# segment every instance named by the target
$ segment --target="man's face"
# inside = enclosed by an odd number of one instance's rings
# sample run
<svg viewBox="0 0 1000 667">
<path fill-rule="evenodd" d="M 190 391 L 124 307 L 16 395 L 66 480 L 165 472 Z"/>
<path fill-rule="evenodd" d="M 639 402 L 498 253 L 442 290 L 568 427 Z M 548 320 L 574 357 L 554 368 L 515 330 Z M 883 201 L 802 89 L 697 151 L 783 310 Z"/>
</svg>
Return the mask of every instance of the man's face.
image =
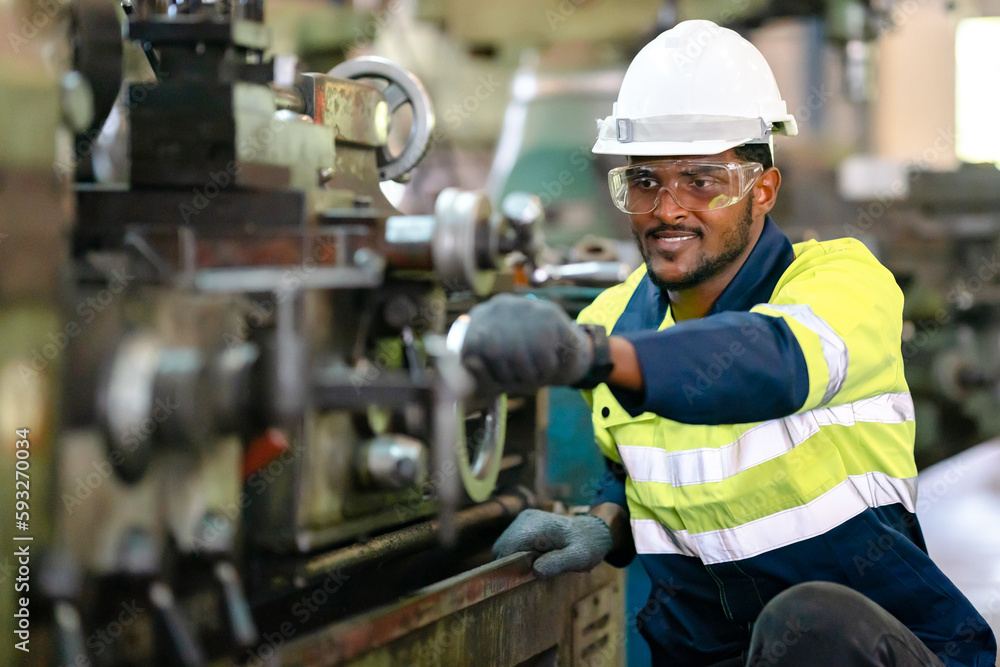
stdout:
<svg viewBox="0 0 1000 667">
<path fill-rule="evenodd" d="M 753 222 L 753 189 L 745 198 L 727 207 L 708 211 L 690 211 L 679 206 L 672 196 L 663 191 L 657 207 L 648 214 L 629 214 L 632 232 L 647 267 L 651 280 L 661 289 L 672 291 L 683 290 L 698 286 L 722 272 L 735 261 L 743 256 L 751 242 Z M 722 162 L 741 162 L 731 150 L 712 156 L 691 156 L 691 158 Z M 630 159 L 630 164 L 636 165 L 657 160 L 682 158 L 643 157 Z"/>
</svg>

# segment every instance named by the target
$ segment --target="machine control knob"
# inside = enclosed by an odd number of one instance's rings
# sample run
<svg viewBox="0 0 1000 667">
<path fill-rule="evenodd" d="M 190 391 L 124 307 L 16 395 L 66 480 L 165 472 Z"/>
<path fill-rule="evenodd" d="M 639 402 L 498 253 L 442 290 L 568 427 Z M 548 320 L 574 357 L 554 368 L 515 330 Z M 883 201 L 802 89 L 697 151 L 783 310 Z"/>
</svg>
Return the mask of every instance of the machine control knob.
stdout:
<svg viewBox="0 0 1000 667">
<path fill-rule="evenodd" d="M 520 251 L 532 259 L 534 251 L 534 242 L 533 233 L 544 223 L 544 208 L 539 197 L 525 192 L 512 192 L 505 197 L 500 205 L 503 219 L 507 224 L 508 233 L 501 234 L 499 251 L 505 254 L 515 251 Z"/>
<path fill-rule="evenodd" d="M 97 413 L 105 430 L 109 461 L 123 481 L 133 484 L 144 475 L 158 446 L 167 445 L 195 452 L 208 444 L 215 433 L 236 431 L 247 422 L 251 403 L 251 376 L 259 354 L 256 346 L 248 344 L 233 347 L 214 355 L 192 347 L 168 347 L 153 334 L 138 332 L 124 339 L 116 349 L 108 366 L 102 388 L 98 395 Z"/>
<path fill-rule="evenodd" d="M 212 373 L 200 352 L 193 348 L 168 348 L 153 336 L 139 333 L 124 340 L 117 349 L 110 364 L 103 390 L 99 393 L 98 408 L 107 436 L 109 460 L 124 482 L 136 482 L 143 476 L 152 458 L 156 446 L 164 443 L 196 450 L 207 442 L 213 428 Z"/>
<path fill-rule="evenodd" d="M 501 211 L 505 219 L 518 230 L 528 230 L 541 224 L 544 220 L 544 207 L 539 197 L 526 192 L 516 191 L 506 195 L 501 204 Z"/>
<path fill-rule="evenodd" d="M 356 469 L 359 479 L 365 487 L 378 490 L 397 490 L 420 486 L 426 482 L 428 473 L 428 456 L 426 447 L 418 440 L 403 435 L 393 434 L 377 437 L 363 444 L 358 453 Z"/>
<path fill-rule="evenodd" d="M 535 234 L 544 221 L 544 208 L 539 197 L 529 193 L 517 191 L 509 194 L 502 200 L 500 208 L 502 216 L 494 222 L 492 236 L 496 239 L 491 250 L 494 255 L 506 256 L 516 252 L 521 253 L 528 264 L 534 266 L 537 251 Z"/>
</svg>

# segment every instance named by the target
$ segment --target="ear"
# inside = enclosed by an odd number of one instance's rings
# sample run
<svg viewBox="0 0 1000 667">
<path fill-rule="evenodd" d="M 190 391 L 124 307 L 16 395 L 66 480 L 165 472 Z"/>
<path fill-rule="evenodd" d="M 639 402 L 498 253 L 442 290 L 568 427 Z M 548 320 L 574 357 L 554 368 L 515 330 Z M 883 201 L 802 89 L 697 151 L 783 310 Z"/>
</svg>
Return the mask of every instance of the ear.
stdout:
<svg viewBox="0 0 1000 667">
<path fill-rule="evenodd" d="M 753 189 L 753 208 L 752 215 L 754 219 L 765 216 L 774 207 L 781 180 L 781 176 L 779 171 L 776 167 L 771 167 L 762 174 L 757 181 Z"/>
</svg>

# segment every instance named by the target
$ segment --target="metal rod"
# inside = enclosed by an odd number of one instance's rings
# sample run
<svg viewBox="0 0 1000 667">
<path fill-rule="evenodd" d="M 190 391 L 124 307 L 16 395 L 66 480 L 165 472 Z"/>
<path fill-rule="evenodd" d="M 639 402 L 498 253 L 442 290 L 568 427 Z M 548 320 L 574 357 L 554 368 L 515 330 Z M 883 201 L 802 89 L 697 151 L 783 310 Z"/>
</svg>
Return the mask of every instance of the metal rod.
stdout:
<svg viewBox="0 0 1000 667">
<path fill-rule="evenodd" d="M 142 42 L 141 46 L 152 70 L 155 77 L 159 67 L 159 59 L 154 51 L 151 42 Z M 127 18 L 130 18 L 136 15 L 135 8 L 131 0 L 122 0 L 121 6 Z"/>
<path fill-rule="evenodd" d="M 436 519 L 414 525 L 376 537 L 365 543 L 352 545 L 323 555 L 308 562 L 304 568 L 308 580 L 332 572 L 346 571 L 363 565 L 370 566 L 392 561 L 438 545 L 440 522 Z M 455 516 L 455 527 L 460 532 L 507 517 L 512 517 L 528 507 L 528 500 L 520 494 L 503 494 L 474 507 L 457 512 Z"/>
<path fill-rule="evenodd" d="M 290 110 L 297 113 L 306 113 L 306 105 L 304 99 L 299 91 L 293 88 L 281 88 L 272 86 L 276 108 L 278 110 Z"/>
</svg>

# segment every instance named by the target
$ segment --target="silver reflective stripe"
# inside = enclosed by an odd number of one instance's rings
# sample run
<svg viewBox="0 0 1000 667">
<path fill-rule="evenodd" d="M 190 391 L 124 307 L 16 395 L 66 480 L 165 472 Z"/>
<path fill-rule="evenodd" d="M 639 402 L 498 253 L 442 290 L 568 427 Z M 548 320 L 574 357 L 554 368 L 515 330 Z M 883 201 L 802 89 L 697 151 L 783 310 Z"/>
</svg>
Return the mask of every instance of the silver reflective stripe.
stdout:
<svg viewBox="0 0 1000 667">
<path fill-rule="evenodd" d="M 785 313 L 815 333 L 820 338 L 823 354 L 829 368 L 829 379 L 827 389 L 819 405 L 825 405 L 839 392 L 846 378 L 849 358 L 846 344 L 827 322 L 815 314 L 809 305 L 776 305 L 767 303 L 759 305 Z"/>
<path fill-rule="evenodd" d="M 685 530 L 671 531 L 655 520 L 631 520 L 637 554 L 679 554 L 698 557 L 707 564 L 726 562 L 748 558 L 825 533 L 864 511 L 866 508 L 901 503 L 912 513 L 916 510 L 917 478 L 894 478 L 880 472 L 873 472 L 863 475 L 851 476 L 821 496 L 804 505 L 779 512 L 733 528 L 694 533 Z"/>
<path fill-rule="evenodd" d="M 771 132 L 770 125 L 761 118 L 708 115 L 673 115 L 641 118 L 607 118 L 599 124 L 599 139 L 616 140 L 621 143 L 652 141 L 719 141 L 762 140 L 767 138 Z"/>
<path fill-rule="evenodd" d="M 832 425 L 851 426 L 858 422 L 895 424 L 914 420 L 914 408 L 909 392 L 884 394 L 847 404 L 823 408 L 762 423 L 749 429 L 733 442 L 719 447 L 708 447 L 671 452 L 659 447 L 618 445 L 618 450 L 630 478 L 635 482 L 649 482 L 668 483 L 674 487 L 720 481 L 788 452 L 818 433 L 822 426 Z"/>
</svg>

